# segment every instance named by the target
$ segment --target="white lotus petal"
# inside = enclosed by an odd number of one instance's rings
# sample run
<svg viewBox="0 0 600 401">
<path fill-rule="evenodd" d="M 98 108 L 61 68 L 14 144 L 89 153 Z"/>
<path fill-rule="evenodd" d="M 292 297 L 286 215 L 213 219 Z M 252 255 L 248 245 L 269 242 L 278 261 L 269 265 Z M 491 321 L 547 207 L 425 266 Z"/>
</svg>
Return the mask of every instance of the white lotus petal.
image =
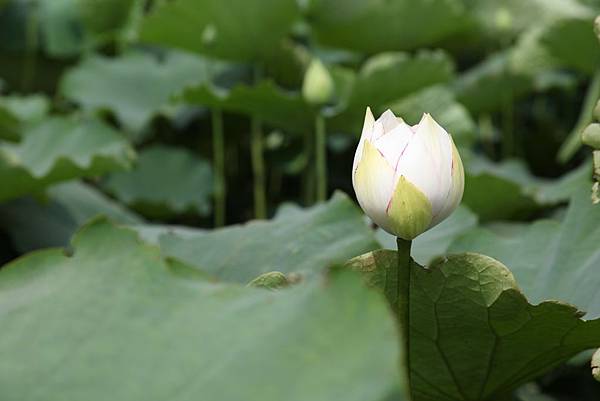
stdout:
<svg viewBox="0 0 600 401">
<path fill-rule="evenodd" d="M 408 125 L 403 122 L 395 126 L 392 131 L 382 136 L 374 142 L 374 145 L 390 164 L 395 169 L 401 156 L 405 151 L 409 142 L 413 136 L 415 134 Z"/>
<path fill-rule="evenodd" d="M 378 225 L 386 229 L 390 229 L 390 222 L 386 212 L 389 203 L 391 199 L 394 188 L 394 170 L 376 148 L 367 139 L 364 143 L 363 154 L 353 178 L 355 192 L 360 205 L 367 215 Z"/>
<path fill-rule="evenodd" d="M 393 130 L 400 124 L 405 122 L 400 118 L 396 117 L 394 113 L 388 108 L 377 120 L 377 122 L 380 122 L 383 126 L 385 134 L 389 133 Z"/>
<path fill-rule="evenodd" d="M 352 175 L 352 179 L 354 184 L 354 177 L 356 170 L 358 164 L 362 156 L 363 150 L 363 145 L 365 140 L 370 138 L 373 131 L 373 127 L 375 120 L 370 108 L 367 107 L 363 126 L 360 140 L 354 157 Z"/>
</svg>

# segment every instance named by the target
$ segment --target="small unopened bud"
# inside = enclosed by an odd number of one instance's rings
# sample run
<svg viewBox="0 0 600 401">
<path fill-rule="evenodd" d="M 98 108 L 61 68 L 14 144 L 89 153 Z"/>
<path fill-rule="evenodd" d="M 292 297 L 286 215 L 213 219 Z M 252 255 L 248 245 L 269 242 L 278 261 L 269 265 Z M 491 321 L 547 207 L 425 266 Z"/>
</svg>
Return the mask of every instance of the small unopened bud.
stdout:
<svg viewBox="0 0 600 401">
<path fill-rule="evenodd" d="M 290 283 L 286 276 L 283 273 L 276 271 L 265 273 L 257 277 L 247 284 L 250 287 L 254 287 L 272 289 L 277 289 L 288 286 Z"/>
<path fill-rule="evenodd" d="M 594 378 L 598 381 L 600 381 L 600 349 L 598 349 L 594 354 L 592 357 L 591 364 L 592 374 Z"/>
<path fill-rule="evenodd" d="M 330 73 L 325 66 L 320 60 L 315 58 L 312 61 L 305 74 L 302 89 L 302 94 L 304 98 L 308 103 L 319 106 L 325 104 L 330 101 L 334 93 L 334 83 Z"/>
<path fill-rule="evenodd" d="M 600 123 L 592 123 L 587 126 L 584 130 L 581 136 L 582 140 L 584 144 L 596 149 L 600 150 Z"/>
<path fill-rule="evenodd" d="M 596 104 L 595 109 L 594 107 L 593 115 L 596 120 L 600 120 L 600 102 L 599 100 Z"/>
</svg>

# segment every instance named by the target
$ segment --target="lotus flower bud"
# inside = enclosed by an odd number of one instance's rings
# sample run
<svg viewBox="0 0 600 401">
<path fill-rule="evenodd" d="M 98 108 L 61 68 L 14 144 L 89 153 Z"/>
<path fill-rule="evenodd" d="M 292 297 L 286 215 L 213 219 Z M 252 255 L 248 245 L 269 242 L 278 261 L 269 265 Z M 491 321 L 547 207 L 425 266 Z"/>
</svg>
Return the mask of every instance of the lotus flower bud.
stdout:
<svg viewBox="0 0 600 401">
<path fill-rule="evenodd" d="M 600 123 L 592 123 L 587 126 L 582 133 L 582 142 L 587 145 L 595 149 L 600 149 Z"/>
<path fill-rule="evenodd" d="M 600 381 L 600 349 L 598 349 L 593 355 L 591 362 L 592 374 L 594 378 L 598 381 Z"/>
<path fill-rule="evenodd" d="M 389 233 L 406 240 L 411 240 L 428 229 L 438 224 L 450 215 L 461 201 L 464 187 L 464 172 L 461 159 L 450 135 L 428 114 L 424 114 L 420 122 L 414 126 L 410 126 L 388 110 L 376 122 L 369 108 L 367 110 L 362 135 L 355 155 L 352 174 L 353 184 L 359 203 L 367 215 L 379 226 Z"/>
<path fill-rule="evenodd" d="M 329 72 L 320 60 L 315 58 L 311 63 L 306 71 L 303 83 L 302 90 L 303 97 L 308 103 L 319 106 L 324 104 L 330 101 L 334 92 L 334 82 Z"/>
</svg>

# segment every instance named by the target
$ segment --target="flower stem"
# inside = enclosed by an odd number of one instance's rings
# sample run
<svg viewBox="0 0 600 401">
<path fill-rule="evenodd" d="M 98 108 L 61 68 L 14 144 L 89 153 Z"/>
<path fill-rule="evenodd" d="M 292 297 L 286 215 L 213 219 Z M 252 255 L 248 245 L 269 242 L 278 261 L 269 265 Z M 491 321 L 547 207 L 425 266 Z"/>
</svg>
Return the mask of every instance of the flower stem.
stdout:
<svg viewBox="0 0 600 401">
<path fill-rule="evenodd" d="M 315 172 L 313 160 L 313 136 L 310 131 L 306 131 L 303 138 L 303 153 L 306 158 L 306 162 L 304 174 L 302 175 L 303 197 L 305 206 L 309 206 L 313 204 L 314 200 L 314 194 L 315 190 L 314 179 Z"/>
<path fill-rule="evenodd" d="M 254 210 L 255 218 L 260 219 L 265 219 L 267 213 L 266 209 L 265 174 L 263 151 L 263 134 L 261 120 L 254 116 L 251 119 L 251 153 L 253 176 Z"/>
<path fill-rule="evenodd" d="M 412 242 L 397 237 L 397 264 L 396 268 L 390 268 L 386 273 L 384 288 L 384 292 L 393 309 L 397 316 L 401 331 L 401 336 L 403 344 L 403 359 L 404 371 L 406 375 L 405 380 L 405 387 L 410 394 L 410 368 L 409 357 L 410 353 L 409 342 L 410 337 L 409 334 L 409 314 L 410 310 L 409 306 L 410 290 L 410 279 L 412 260 L 410 254 Z"/>
<path fill-rule="evenodd" d="M 594 106 L 600 97 L 600 69 L 594 75 L 590 84 L 587 89 L 581 111 L 575 126 L 567 138 L 563 143 L 558 153 L 558 161 L 564 164 L 570 160 L 580 147 L 582 145 L 581 138 L 581 133 L 588 124 L 592 122 Z"/>
<path fill-rule="evenodd" d="M 263 137 L 262 122 L 256 114 L 251 117 L 251 160 L 253 175 L 254 214 L 256 219 L 264 219 L 267 217 L 266 194 L 266 183 L 263 144 Z M 262 65 L 254 65 L 253 78 L 255 86 L 262 80 Z"/>
<path fill-rule="evenodd" d="M 223 119 L 221 110 L 217 109 L 213 109 L 211 114 L 212 120 L 213 163 L 215 172 L 214 189 L 215 202 L 214 211 L 214 225 L 217 227 L 223 226 L 225 222 L 226 194 L 225 169 L 225 149 L 224 140 Z"/>
<path fill-rule="evenodd" d="M 317 184 L 317 201 L 325 201 L 327 196 L 327 171 L 326 148 L 326 133 L 325 120 L 321 113 L 317 113 L 315 120 L 315 149 Z"/>
</svg>

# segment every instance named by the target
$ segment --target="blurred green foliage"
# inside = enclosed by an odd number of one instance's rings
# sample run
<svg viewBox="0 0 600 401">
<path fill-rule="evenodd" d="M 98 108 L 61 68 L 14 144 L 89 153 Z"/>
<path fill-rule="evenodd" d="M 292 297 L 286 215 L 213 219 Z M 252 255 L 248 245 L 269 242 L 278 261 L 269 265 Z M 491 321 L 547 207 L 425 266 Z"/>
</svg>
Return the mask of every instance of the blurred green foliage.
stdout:
<svg viewBox="0 0 600 401">
<path fill-rule="evenodd" d="M 483 251 L 511 267 L 526 296 L 537 303 L 550 298 L 573 303 L 598 316 L 597 272 L 600 265 L 596 211 L 588 196 L 592 186 L 591 149 L 581 147 L 580 134 L 600 116 L 600 47 L 593 19 L 600 13 L 599 0 L 0 0 L 0 258 L 4 263 L 30 251 L 51 246 L 69 246 L 69 238 L 98 213 L 135 230 L 145 242 L 130 255 L 117 240 L 129 241 L 134 233 L 97 221 L 85 227 L 73 246 L 83 248 L 81 263 L 93 276 L 81 275 L 81 283 L 105 283 L 92 294 L 72 287 L 57 300 L 64 304 L 89 296 L 89 303 L 113 290 L 104 282 L 114 273 L 123 289 L 130 287 L 144 294 L 126 300 L 130 308 L 114 318 L 122 323 L 142 305 L 180 302 L 180 276 L 197 279 L 205 294 L 190 301 L 202 308 L 204 300 L 222 312 L 226 327 L 241 331 L 273 312 L 278 327 L 309 333 L 306 347 L 332 346 L 331 381 L 359 383 L 338 394 L 317 386 L 309 352 L 302 374 L 291 365 L 267 367 L 274 382 L 271 393 L 254 393 L 246 399 L 281 399 L 293 375 L 305 385 L 292 399 L 403 399 L 389 369 L 394 354 L 384 352 L 390 337 L 368 324 L 392 325 L 379 300 L 346 276 L 322 277 L 322 270 L 365 252 L 394 244 L 384 232 L 371 230 L 351 199 L 335 190 L 352 194 L 350 167 L 367 105 L 377 114 L 389 108 L 413 125 L 427 111 L 452 134 L 465 164 L 466 186 L 463 205 L 450 219 L 415 240 L 413 257 L 423 265 L 450 251 Z M 572 400 L 598 400 L 600 389 L 576 371 L 577 380 L 562 380 L 574 371 L 552 373 L 514 393 L 517 400 Z M 231 286 L 222 300 L 216 280 L 245 283 L 262 274 L 275 271 L 310 282 L 285 301 L 291 312 L 270 309 L 270 296 Z M 97 260 L 114 248 L 111 266 L 126 262 L 135 266 L 160 254 L 169 262 L 155 262 L 170 273 L 156 278 L 157 299 L 124 272 L 106 272 Z M 32 285 L 46 281 L 44 269 L 53 264 L 60 270 L 46 285 L 57 293 L 74 266 L 50 251 L 46 259 L 25 259 L 17 265 L 37 271 Z M 306 71 L 317 60 L 328 95 L 312 103 L 302 91 Z M 289 319 L 316 304 L 334 314 L 343 306 L 349 308 L 338 323 L 322 326 L 318 318 L 302 315 L 304 326 Z M 47 358 L 68 358 L 70 344 L 95 323 L 90 317 Z M 19 371 L 3 378 L 6 366 L 0 362 L 0 387 L 18 399 Z M 382 343 L 356 357 L 343 354 L 359 344 L 362 336 L 380 336 Z M 277 341 L 273 332 L 249 334 L 247 346 L 268 353 L 262 341 Z M 17 293 L 24 279 L 0 276 L 0 292 Z M 249 301 L 258 304 L 242 323 L 235 320 L 233 309 Z M 0 323 L 27 328 L 27 319 L 2 320 L 2 309 L 12 298 L 0 296 Z M 334 336 L 319 338 L 315 330 L 338 330 L 345 339 L 336 346 Z M 102 347 L 111 342 L 108 331 L 95 333 L 91 341 Z M 225 367 L 241 374 L 249 369 L 230 358 Z M 344 304 L 335 297 L 357 301 L 347 294 L 368 297 L 368 303 Z M 484 400 L 471 395 L 461 398 L 452 391 L 438 400 Z M 208 308 L 199 314 L 216 325 L 222 318 Z M 317 278 L 334 281 L 333 294 L 314 283 Z M 172 327 L 156 335 L 156 348 L 168 341 Z M 0 348 L 34 340 L 13 335 Z M 143 320 L 129 336 L 151 329 L 153 322 Z M 187 322 L 197 317 L 190 308 L 176 319 Z M 130 400 L 145 398 L 132 388 L 123 393 Z M 109 364 L 101 367 L 111 380 L 128 372 L 112 374 Z M 218 363 L 222 349 L 216 349 L 206 364 Z M 218 228 L 254 219 L 270 219 L 241 226 Z M 600 154 L 596 153 L 596 180 L 600 180 Z M 36 310 L 36 319 L 55 311 Z M 260 366 L 262 358 L 252 354 L 251 362 Z M 184 341 L 194 341 L 192 331 L 186 331 Z M 70 311 L 57 313 L 57 318 L 68 319 Z M 33 287 L 22 298 L 37 297 Z M 556 360 L 567 359 L 579 344 Z M 375 314 L 370 318 L 361 315 L 363 308 Z M 186 357 L 183 346 L 175 354 Z M 93 240 L 103 252 L 94 252 Z"/>
</svg>

